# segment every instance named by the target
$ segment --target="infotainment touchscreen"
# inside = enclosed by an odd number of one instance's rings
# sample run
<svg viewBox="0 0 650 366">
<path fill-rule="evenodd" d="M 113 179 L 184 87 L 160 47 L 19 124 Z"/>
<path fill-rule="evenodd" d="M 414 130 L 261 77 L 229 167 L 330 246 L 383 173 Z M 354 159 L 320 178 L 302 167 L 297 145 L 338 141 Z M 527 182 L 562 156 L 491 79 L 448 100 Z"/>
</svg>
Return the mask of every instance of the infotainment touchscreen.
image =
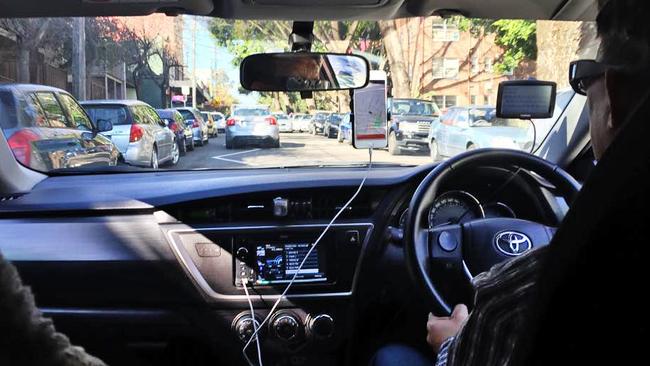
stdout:
<svg viewBox="0 0 650 366">
<path fill-rule="evenodd" d="M 267 243 L 260 243 L 256 245 L 257 284 L 264 285 L 264 284 L 283 283 L 291 281 L 310 248 L 310 243 L 283 243 L 279 244 Z M 314 282 L 327 281 L 325 269 L 324 258 L 320 257 L 317 249 L 314 249 L 309 256 L 296 278 L 296 282 Z"/>
</svg>

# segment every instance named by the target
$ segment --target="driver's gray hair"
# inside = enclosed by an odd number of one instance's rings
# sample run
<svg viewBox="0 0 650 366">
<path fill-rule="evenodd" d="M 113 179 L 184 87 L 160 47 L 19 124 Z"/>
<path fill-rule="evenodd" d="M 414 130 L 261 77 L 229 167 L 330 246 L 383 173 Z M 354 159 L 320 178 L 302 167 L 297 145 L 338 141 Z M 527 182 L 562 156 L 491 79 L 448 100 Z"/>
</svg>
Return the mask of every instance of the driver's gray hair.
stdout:
<svg viewBox="0 0 650 366">
<path fill-rule="evenodd" d="M 644 72 L 650 75 L 650 22 L 648 18 L 650 14 L 650 0 L 598 0 L 600 11 L 596 21 L 600 40 L 598 60 L 608 64 L 620 66 L 630 72 Z"/>
</svg>

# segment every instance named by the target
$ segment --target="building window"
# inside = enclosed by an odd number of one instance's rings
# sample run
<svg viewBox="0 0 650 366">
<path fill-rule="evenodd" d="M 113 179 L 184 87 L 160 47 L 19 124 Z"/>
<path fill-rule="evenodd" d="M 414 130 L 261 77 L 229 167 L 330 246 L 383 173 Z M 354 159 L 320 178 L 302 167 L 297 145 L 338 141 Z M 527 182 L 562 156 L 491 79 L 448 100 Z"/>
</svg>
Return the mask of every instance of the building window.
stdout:
<svg viewBox="0 0 650 366">
<path fill-rule="evenodd" d="M 433 99 L 434 103 L 438 106 L 439 109 L 444 109 L 452 107 L 457 105 L 457 97 L 452 95 L 442 95 L 440 96 L 434 96 Z"/>
<path fill-rule="evenodd" d="M 455 58 L 433 58 L 432 75 L 434 79 L 454 79 L 458 77 L 459 69 L 459 60 Z"/>
<path fill-rule="evenodd" d="M 476 105 L 477 103 L 477 95 L 471 95 L 470 98 L 470 104 L 472 105 Z"/>
<path fill-rule="evenodd" d="M 489 95 L 484 95 L 484 103 L 482 104 L 486 105 L 490 105 L 490 99 Z"/>
<path fill-rule="evenodd" d="M 484 61 L 485 65 L 485 69 L 486 73 L 493 73 L 493 60 L 491 57 L 487 57 Z"/>
<path fill-rule="evenodd" d="M 471 74 L 474 75 L 478 74 L 480 71 L 479 59 L 478 56 L 472 56 L 471 61 Z"/>
<path fill-rule="evenodd" d="M 460 32 L 456 23 L 446 19 L 438 18 L 433 21 L 433 40 L 441 42 L 449 42 L 458 41 L 460 38 Z"/>
</svg>

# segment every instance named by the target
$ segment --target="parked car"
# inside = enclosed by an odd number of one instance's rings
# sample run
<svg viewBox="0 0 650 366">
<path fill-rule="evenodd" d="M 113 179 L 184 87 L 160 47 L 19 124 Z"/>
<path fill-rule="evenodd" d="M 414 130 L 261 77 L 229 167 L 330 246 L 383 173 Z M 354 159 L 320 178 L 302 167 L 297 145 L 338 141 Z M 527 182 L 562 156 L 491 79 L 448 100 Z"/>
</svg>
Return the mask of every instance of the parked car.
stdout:
<svg viewBox="0 0 650 366">
<path fill-rule="evenodd" d="M 233 108 L 232 115 L 227 119 L 226 126 L 226 148 L 231 149 L 235 147 L 251 144 L 269 145 L 276 148 L 280 147 L 279 127 L 276 118 L 272 116 L 267 106 L 238 106 Z"/>
<path fill-rule="evenodd" d="M 349 113 L 345 113 L 339 125 L 337 137 L 337 141 L 341 143 L 346 142 L 349 144 L 352 144 L 352 133 L 351 114 Z"/>
<path fill-rule="evenodd" d="M 226 123 L 226 119 L 224 115 L 222 113 L 218 112 L 211 112 L 212 117 L 215 122 L 217 128 L 217 132 L 220 133 L 225 133 Z"/>
<path fill-rule="evenodd" d="M 73 97 L 64 90 L 47 86 L 28 84 L 1 84 L 0 89 L 0 125 L 10 148 L 19 162 L 28 167 L 41 171 L 50 171 L 55 169 L 74 168 L 89 166 L 113 166 L 117 164 L 120 152 L 109 139 L 99 133 L 112 129 L 110 122 L 104 121 L 98 124 L 93 124 L 91 119 Z"/>
<path fill-rule="evenodd" d="M 180 154 L 175 135 L 165 124 L 153 108 L 145 102 L 134 100 L 90 100 L 80 102 L 94 122 L 98 124 L 103 121 L 109 121 L 112 125 L 112 129 L 101 133 L 110 138 L 120 152 L 124 162 L 132 165 L 150 167 L 156 169 L 162 164 L 167 163 L 174 165 L 179 161 Z"/>
<path fill-rule="evenodd" d="M 312 135 L 322 134 L 326 120 L 327 120 L 331 113 L 331 112 L 320 111 L 320 112 L 315 113 L 311 121 L 310 127 L 310 131 Z"/>
<path fill-rule="evenodd" d="M 206 123 L 208 130 L 208 137 L 217 137 L 218 135 L 218 129 L 216 123 L 213 118 L 211 113 L 209 112 L 203 111 L 199 113 L 201 114 L 201 116 Z"/>
<path fill-rule="evenodd" d="M 343 114 L 335 113 L 331 113 L 328 117 L 324 124 L 323 131 L 323 135 L 329 138 L 336 138 L 338 135 L 339 125 L 342 119 Z"/>
<path fill-rule="evenodd" d="M 179 111 L 183 117 L 186 124 L 192 127 L 193 134 L 193 138 L 195 145 L 202 146 L 205 144 L 209 143 L 209 133 L 207 125 L 201 114 L 197 109 L 189 107 L 179 107 L 174 109 Z"/>
<path fill-rule="evenodd" d="M 181 114 L 176 109 L 157 109 L 156 111 L 167 127 L 175 133 L 176 137 L 176 142 L 179 147 L 180 154 L 183 155 L 188 151 L 194 150 L 194 145 L 192 128 L 185 123 Z"/>
<path fill-rule="evenodd" d="M 313 116 L 309 114 L 294 114 L 294 117 L 292 123 L 294 132 L 309 132 L 311 127 L 311 120 Z"/>
<path fill-rule="evenodd" d="M 505 148 L 530 151 L 534 142 L 534 134 L 533 127 L 530 121 L 503 119 L 496 118 L 496 108 L 489 106 L 471 106 L 467 107 L 452 107 L 440 118 L 438 123 L 432 124 L 428 138 L 431 157 L 435 161 L 444 156 L 449 157 L 471 149 L 480 148 Z"/>
<path fill-rule="evenodd" d="M 273 112 L 272 114 L 276 119 L 279 127 L 279 131 L 282 132 L 293 132 L 292 122 L 287 115 L 281 112 Z"/>
<path fill-rule="evenodd" d="M 388 146 L 389 153 L 393 155 L 398 155 L 404 150 L 419 152 L 424 152 L 428 151 L 428 142 L 427 137 L 432 123 L 441 114 L 436 104 L 430 101 L 417 99 L 395 99 L 389 98 L 388 103 L 388 107 L 390 112 Z"/>
</svg>

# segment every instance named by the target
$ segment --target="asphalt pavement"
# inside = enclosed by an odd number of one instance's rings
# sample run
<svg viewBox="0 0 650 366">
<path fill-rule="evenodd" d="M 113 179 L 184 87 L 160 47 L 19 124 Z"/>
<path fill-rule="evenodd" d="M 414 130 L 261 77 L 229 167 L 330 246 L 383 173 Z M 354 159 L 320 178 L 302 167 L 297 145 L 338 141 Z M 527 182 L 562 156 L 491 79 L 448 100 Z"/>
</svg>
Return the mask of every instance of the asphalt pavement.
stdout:
<svg viewBox="0 0 650 366">
<path fill-rule="evenodd" d="M 257 146 L 250 146 L 233 149 L 225 149 L 225 135 L 221 134 L 217 137 L 210 139 L 208 144 L 202 147 L 196 146 L 194 151 L 188 151 L 186 155 L 181 157 L 174 169 L 191 169 L 208 168 L 215 169 L 289 166 L 322 164 L 327 165 L 366 163 L 368 159 L 368 150 L 358 150 L 348 143 L 340 143 L 335 139 L 327 138 L 323 136 L 315 136 L 305 133 L 282 133 L 280 137 L 280 148 L 273 148 Z M 391 155 L 385 150 L 373 150 L 373 161 L 378 162 L 420 165 L 431 161 L 427 153 L 412 153 L 406 152 L 395 156 Z"/>
</svg>

